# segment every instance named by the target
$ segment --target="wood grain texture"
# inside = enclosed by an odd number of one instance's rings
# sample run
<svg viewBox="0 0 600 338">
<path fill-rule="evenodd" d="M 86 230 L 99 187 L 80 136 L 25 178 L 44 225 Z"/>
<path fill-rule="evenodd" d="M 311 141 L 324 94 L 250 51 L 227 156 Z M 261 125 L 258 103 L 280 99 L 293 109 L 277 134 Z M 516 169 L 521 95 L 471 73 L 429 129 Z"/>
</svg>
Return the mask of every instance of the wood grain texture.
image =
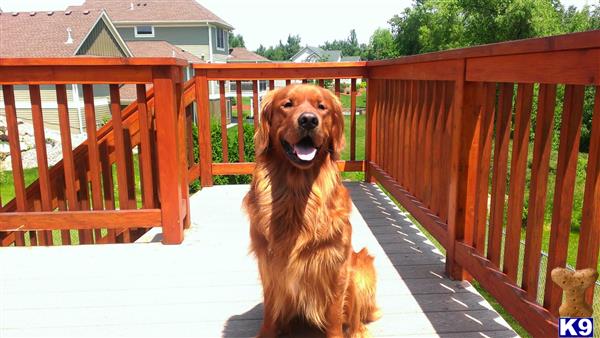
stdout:
<svg viewBox="0 0 600 338">
<path fill-rule="evenodd" d="M 213 182 L 212 171 L 212 149 L 210 133 L 209 91 L 208 82 L 205 70 L 196 70 L 195 79 L 195 93 L 198 112 L 198 129 L 200 160 L 200 178 L 202 186 L 212 186 Z"/>
<path fill-rule="evenodd" d="M 494 147 L 494 159 L 492 183 L 492 190 L 490 212 L 490 219 L 488 241 L 488 249 L 487 256 L 496 266 L 500 266 L 502 239 L 502 230 L 504 226 L 504 218 L 507 170 L 512 112 L 512 101 L 514 84 L 510 83 L 504 83 L 499 86 L 500 88 L 496 118 L 496 129 Z"/>
<path fill-rule="evenodd" d="M 237 126 L 238 148 L 238 162 L 245 162 L 244 145 L 244 126 L 243 128 L 244 121 L 243 108 L 242 85 L 242 81 L 236 81 L 236 95 L 237 99 L 236 103 L 237 109 Z"/>
<path fill-rule="evenodd" d="M 229 162 L 228 144 L 227 125 L 227 115 L 226 117 L 227 112 L 225 90 L 225 81 L 219 81 L 220 107 L 220 117 L 221 137 L 222 159 L 223 162 Z"/>
<path fill-rule="evenodd" d="M 584 91 L 584 86 L 566 85 L 565 93 L 558 154 L 558 161 L 556 171 L 556 176 L 552 214 L 552 223 L 550 233 L 549 251 L 548 256 L 545 292 L 544 297 L 544 306 L 550 310 L 553 314 L 558 315 L 558 309 L 562 301 L 562 289 L 552 281 L 551 272 L 555 267 L 565 267 L 566 263 L 573 205 L 573 198 L 580 139 L 583 107 Z"/>
<path fill-rule="evenodd" d="M 110 228 L 115 229 L 122 228 L 124 224 L 131 228 L 145 226 L 158 226 L 161 222 L 161 213 L 160 209 L 146 209 L 142 210 L 108 210 L 51 212 L 21 212 L 0 214 L 0 229 L 4 231 L 14 231 L 51 229 L 53 230 L 78 228 L 79 229 Z"/>
<path fill-rule="evenodd" d="M 529 193 L 528 209 L 523 270 L 522 287 L 526 292 L 529 299 L 533 301 L 537 299 L 538 286 L 544 216 L 547 193 L 550 153 L 552 145 L 552 133 L 556 100 L 556 85 L 541 84 L 539 88 L 537 119 L 536 124 L 533 155 Z"/>
<path fill-rule="evenodd" d="M 530 116 L 532 107 L 533 89 L 533 85 L 529 84 L 519 84 L 516 98 L 515 121 L 512 149 L 509 191 L 507 215 L 507 221 L 505 241 L 503 271 L 511 281 L 516 282 L 518 270 L 522 223 L 523 219 L 523 208 L 528 151 L 530 131 Z"/>
<path fill-rule="evenodd" d="M 137 102 L 140 136 L 140 152 L 139 156 L 140 166 L 140 176 L 142 191 L 142 197 L 143 207 L 147 209 L 154 208 L 154 197 L 155 193 L 154 178 L 154 174 L 152 165 L 153 159 L 153 150 L 151 138 L 151 116 L 149 115 L 148 106 L 146 95 L 146 86 L 141 84 L 136 86 Z"/>
</svg>

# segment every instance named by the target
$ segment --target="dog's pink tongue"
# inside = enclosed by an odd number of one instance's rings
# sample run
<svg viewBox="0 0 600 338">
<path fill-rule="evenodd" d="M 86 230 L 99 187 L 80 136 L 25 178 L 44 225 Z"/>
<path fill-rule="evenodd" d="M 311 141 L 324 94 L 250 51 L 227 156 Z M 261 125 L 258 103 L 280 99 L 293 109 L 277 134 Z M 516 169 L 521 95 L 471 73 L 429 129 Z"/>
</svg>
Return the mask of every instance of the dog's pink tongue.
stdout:
<svg viewBox="0 0 600 338">
<path fill-rule="evenodd" d="M 317 150 L 316 148 L 310 146 L 300 145 L 294 145 L 294 150 L 299 159 L 306 161 L 310 161 L 313 160 L 316 154 Z"/>
</svg>

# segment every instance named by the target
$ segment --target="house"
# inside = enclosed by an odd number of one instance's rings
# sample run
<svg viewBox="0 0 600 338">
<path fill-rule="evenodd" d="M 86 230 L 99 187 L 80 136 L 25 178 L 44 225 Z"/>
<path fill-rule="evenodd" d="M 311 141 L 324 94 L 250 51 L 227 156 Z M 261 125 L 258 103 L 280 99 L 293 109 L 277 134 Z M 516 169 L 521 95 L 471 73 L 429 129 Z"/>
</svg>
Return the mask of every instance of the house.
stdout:
<svg viewBox="0 0 600 338">
<path fill-rule="evenodd" d="M 188 60 L 189 64 L 203 61 L 199 58 L 166 41 L 125 41 L 104 9 L 74 9 L 64 11 L 15 13 L 0 13 L 0 57 L 63 57 L 86 56 L 121 57 L 177 57 Z M 67 93 L 71 128 L 74 133 L 83 133 L 85 129 L 85 114 L 83 110 L 82 85 L 73 84 L 68 86 Z M 45 125 L 51 129 L 59 129 L 58 112 L 54 86 L 40 86 Z M 100 125 L 110 117 L 108 85 L 94 85 L 94 97 L 96 109 L 96 124 Z M 24 86 L 15 86 L 15 102 L 18 118 L 27 121 L 31 121 L 31 107 L 28 88 Z M 122 103 L 126 104 L 135 99 L 135 90 L 123 85 L 121 89 Z M 0 90 L 0 114 L 4 113 L 3 97 Z M 191 77 L 191 67 L 188 67 L 187 75 Z"/>
<path fill-rule="evenodd" d="M 342 52 L 339 50 L 325 50 L 318 47 L 306 46 L 300 50 L 293 56 L 291 57 L 290 61 L 299 63 L 302 62 L 343 62 L 360 61 L 360 56 L 342 56 Z"/>
<path fill-rule="evenodd" d="M 102 10 L 106 11 L 122 39 L 127 42 L 134 41 L 165 41 L 184 50 L 206 62 L 222 63 L 226 62 L 229 54 L 228 37 L 233 28 L 231 25 L 204 7 L 194 0 L 174 0 L 170 1 L 160 0 L 86 0 L 81 6 L 70 6 L 67 10 Z"/>
<path fill-rule="evenodd" d="M 229 49 L 229 55 L 227 59 L 227 63 L 259 63 L 272 62 L 272 61 L 262 56 L 250 51 L 243 47 L 237 47 Z"/>
</svg>

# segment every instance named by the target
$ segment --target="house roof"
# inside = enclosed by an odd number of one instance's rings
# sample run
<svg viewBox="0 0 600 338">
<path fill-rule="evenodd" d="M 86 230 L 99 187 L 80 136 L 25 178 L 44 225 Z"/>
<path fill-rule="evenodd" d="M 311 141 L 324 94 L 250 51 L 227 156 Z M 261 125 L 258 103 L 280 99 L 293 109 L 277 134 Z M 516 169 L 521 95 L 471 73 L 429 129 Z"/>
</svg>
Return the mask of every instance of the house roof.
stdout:
<svg viewBox="0 0 600 338">
<path fill-rule="evenodd" d="M 189 63 L 203 63 L 204 61 L 196 56 L 166 41 L 126 41 L 127 44 L 134 57 L 174 57 L 188 60 Z"/>
<path fill-rule="evenodd" d="M 250 51 L 243 47 L 236 47 L 231 49 L 228 57 L 226 62 L 249 62 L 247 63 L 254 62 L 270 62 L 272 61 L 262 56 Z"/>
<path fill-rule="evenodd" d="M 204 7 L 194 0 L 91 0 L 87 0 L 80 6 L 70 6 L 67 10 L 84 9 L 105 9 L 114 23 L 133 23 L 184 22 L 211 22 L 233 29 L 231 25 Z"/>
<path fill-rule="evenodd" d="M 74 56 L 78 49 L 89 33 L 104 14 L 101 10 L 92 10 L 88 11 L 69 11 L 0 13 L 0 57 L 61 57 Z M 72 39 L 72 43 L 67 43 L 68 37 L 68 28 Z"/>
<path fill-rule="evenodd" d="M 350 62 L 361 61 L 361 57 L 359 56 L 343 56 L 341 59 L 342 62 Z"/>
<path fill-rule="evenodd" d="M 296 53 L 291 59 L 294 60 L 308 50 L 310 53 L 315 54 L 324 61 L 329 62 L 337 62 L 341 57 L 341 50 L 325 50 L 321 48 L 317 47 L 310 46 L 306 46 Z"/>
</svg>

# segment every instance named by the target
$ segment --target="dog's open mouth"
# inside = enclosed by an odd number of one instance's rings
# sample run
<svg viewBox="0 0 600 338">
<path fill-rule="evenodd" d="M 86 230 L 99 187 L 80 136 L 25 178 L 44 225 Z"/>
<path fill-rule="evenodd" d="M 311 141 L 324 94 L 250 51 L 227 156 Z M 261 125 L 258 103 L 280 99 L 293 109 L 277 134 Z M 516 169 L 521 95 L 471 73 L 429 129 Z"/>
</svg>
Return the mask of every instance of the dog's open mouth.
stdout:
<svg viewBox="0 0 600 338">
<path fill-rule="evenodd" d="M 319 149 L 319 148 L 315 146 L 311 138 L 307 136 L 302 139 L 297 143 L 293 145 L 282 139 L 281 142 L 284 149 L 289 158 L 294 162 L 301 164 L 307 164 L 314 160 Z"/>
</svg>

